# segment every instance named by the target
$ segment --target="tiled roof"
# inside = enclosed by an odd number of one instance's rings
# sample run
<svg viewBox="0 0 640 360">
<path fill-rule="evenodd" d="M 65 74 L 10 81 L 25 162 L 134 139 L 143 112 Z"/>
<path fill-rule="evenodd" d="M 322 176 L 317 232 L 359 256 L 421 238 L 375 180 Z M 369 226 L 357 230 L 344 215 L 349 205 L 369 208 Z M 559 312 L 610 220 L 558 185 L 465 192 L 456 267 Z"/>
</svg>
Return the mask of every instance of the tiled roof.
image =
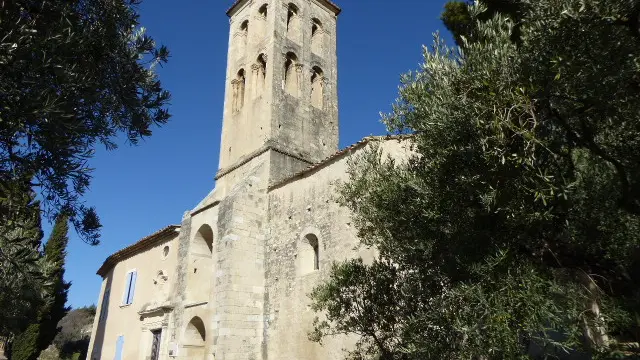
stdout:
<svg viewBox="0 0 640 360">
<path fill-rule="evenodd" d="M 335 15 L 339 15 L 341 11 L 341 8 L 336 4 L 330 0 L 319 0 L 319 1 L 324 3 L 333 11 Z M 231 17 L 231 13 L 239 3 L 240 3 L 244 0 L 236 0 L 231 7 L 227 10 L 226 14 Z"/>
<path fill-rule="evenodd" d="M 129 246 L 118 251 L 107 258 L 97 272 L 97 274 L 103 277 L 106 276 L 107 272 L 117 263 L 134 255 L 155 245 L 162 240 L 166 238 L 166 236 L 174 233 L 174 232 L 181 227 L 177 225 L 170 225 L 148 236 Z"/>
<path fill-rule="evenodd" d="M 345 155 L 356 149 L 361 147 L 372 141 L 401 140 L 413 137 L 413 135 L 408 134 L 404 135 L 370 136 L 366 137 L 359 141 L 336 152 L 326 158 L 325 159 L 306 168 L 269 186 L 269 190 L 271 190 L 290 181 L 301 177 L 308 173 L 324 166 L 336 159 Z"/>
</svg>

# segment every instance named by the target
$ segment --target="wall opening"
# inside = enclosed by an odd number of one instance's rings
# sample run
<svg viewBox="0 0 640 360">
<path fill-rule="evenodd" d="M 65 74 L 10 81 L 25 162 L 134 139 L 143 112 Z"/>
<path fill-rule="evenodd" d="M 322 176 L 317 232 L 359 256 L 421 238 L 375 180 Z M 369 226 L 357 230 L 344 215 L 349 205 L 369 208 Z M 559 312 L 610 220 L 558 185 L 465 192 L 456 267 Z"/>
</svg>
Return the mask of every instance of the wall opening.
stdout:
<svg viewBox="0 0 640 360">
<path fill-rule="evenodd" d="M 257 16 L 255 18 L 257 19 L 254 29 L 254 33 L 257 38 L 263 38 L 266 34 L 267 22 L 268 8 L 268 4 L 263 4 L 258 10 Z"/>
<path fill-rule="evenodd" d="M 213 231 L 210 226 L 205 224 L 200 227 L 197 232 L 193 240 L 192 253 L 202 255 L 211 255 L 213 248 Z"/>
<path fill-rule="evenodd" d="M 212 228 L 208 225 L 204 223 L 196 232 L 191 242 L 190 254 L 187 267 L 186 279 L 187 285 L 185 293 L 185 298 L 188 303 L 196 303 L 209 301 L 212 288 L 213 258 L 213 248 L 214 236 Z"/>
<path fill-rule="evenodd" d="M 258 12 L 259 16 L 262 20 L 266 20 L 268 13 L 268 4 L 264 4 L 259 8 Z"/>
<path fill-rule="evenodd" d="M 267 63 L 265 54 L 260 54 L 256 61 L 257 66 L 255 76 L 256 81 L 255 82 L 256 86 L 255 87 L 255 91 L 256 97 L 260 96 L 263 94 L 266 83 L 266 75 Z"/>
<path fill-rule="evenodd" d="M 299 41 L 301 31 L 300 30 L 300 19 L 299 8 L 295 5 L 293 3 L 289 3 L 288 7 L 287 16 L 287 36 L 291 39 L 295 41 Z"/>
<path fill-rule="evenodd" d="M 297 61 L 297 57 L 294 53 L 290 52 L 286 54 L 285 65 L 285 69 L 284 88 L 287 93 L 294 96 L 298 96 L 298 86 Z"/>
<path fill-rule="evenodd" d="M 205 343 L 206 336 L 205 325 L 200 317 L 196 316 L 191 319 L 185 331 L 184 341 L 185 345 L 194 346 L 200 346 L 204 347 Z"/>
<path fill-rule="evenodd" d="M 324 100 L 324 77 L 323 70 L 316 66 L 312 68 L 311 83 L 311 102 L 313 106 L 322 109 Z"/>
<path fill-rule="evenodd" d="M 311 41 L 311 48 L 313 53 L 321 54 L 323 49 L 323 38 L 322 23 L 316 18 L 312 18 Z"/>
<path fill-rule="evenodd" d="M 232 108 L 234 112 L 239 112 L 243 108 L 246 84 L 246 78 L 244 69 L 240 69 L 237 74 L 236 79 L 232 82 L 233 88 L 233 97 Z"/>
<path fill-rule="evenodd" d="M 242 38 L 241 41 L 242 41 L 243 49 L 245 49 L 248 41 L 249 31 L 249 22 L 250 21 L 246 20 L 241 23 L 240 28 L 240 34 Z"/>
<path fill-rule="evenodd" d="M 316 235 L 312 234 L 307 234 L 301 241 L 299 249 L 298 260 L 299 258 L 299 269 L 301 274 L 306 274 L 311 273 L 320 269 L 320 264 L 319 241 Z"/>
</svg>

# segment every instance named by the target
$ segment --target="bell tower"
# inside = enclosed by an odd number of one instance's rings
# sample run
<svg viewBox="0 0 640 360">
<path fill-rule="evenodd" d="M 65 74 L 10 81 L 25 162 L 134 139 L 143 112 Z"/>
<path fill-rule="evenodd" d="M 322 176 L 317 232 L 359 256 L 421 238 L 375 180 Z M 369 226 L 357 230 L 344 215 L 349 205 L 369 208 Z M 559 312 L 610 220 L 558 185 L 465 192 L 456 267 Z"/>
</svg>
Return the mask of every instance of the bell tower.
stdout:
<svg viewBox="0 0 640 360">
<path fill-rule="evenodd" d="M 291 157 L 291 161 L 300 164 L 281 168 L 282 172 L 292 171 L 325 158 L 338 150 L 338 110 L 337 87 L 336 24 L 340 9 L 329 0 L 237 0 L 227 13 L 230 18 L 230 27 L 224 108 L 218 180 L 227 173 L 265 151 L 274 151 Z M 273 176 L 286 176 L 286 174 L 274 174 Z"/>
</svg>

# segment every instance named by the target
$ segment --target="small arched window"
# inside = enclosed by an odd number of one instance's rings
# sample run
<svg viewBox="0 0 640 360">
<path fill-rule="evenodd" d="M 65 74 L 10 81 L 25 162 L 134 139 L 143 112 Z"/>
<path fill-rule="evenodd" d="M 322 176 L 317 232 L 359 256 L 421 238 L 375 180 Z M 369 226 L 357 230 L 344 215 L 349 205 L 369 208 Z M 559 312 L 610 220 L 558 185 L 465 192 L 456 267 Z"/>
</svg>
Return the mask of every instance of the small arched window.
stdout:
<svg viewBox="0 0 640 360">
<path fill-rule="evenodd" d="M 315 66 L 312 70 L 311 81 L 311 104 L 315 107 L 321 109 L 323 108 L 324 92 L 324 76 L 323 72 L 319 67 Z"/>
<path fill-rule="evenodd" d="M 299 262 L 300 270 L 301 274 L 307 274 L 320 269 L 320 264 L 319 241 L 316 235 L 312 234 L 307 234 L 302 240 L 300 245 L 299 254 Z"/>
<path fill-rule="evenodd" d="M 246 83 L 246 78 L 244 69 L 240 69 L 237 74 L 236 78 L 233 82 L 233 102 L 232 107 L 234 112 L 239 112 L 243 108 L 244 102 L 245 91 Z"/>
<path fill-rule="evenodd" d="M 264 4 L 259 8 L 258 13 L 259 14 L 261 19 L 266 20 L 268 13 L 268 4 Z"/>
<path fill-rule="evenodd" d="M 300 21 L 299 10 L 297 6 L 293 3 L 289 3 L 288 7 L 287 16 L 287 35 L 289 38 L 297 41 L 300 36 Z"/>
<path fill-rule="evenodd" d="M 242 38 L 241 40 L 244 48 L 245 47 L 248 41 L 249 33 L 249 22 L 250 21 L 246 20 L 242 22 L 240 26 L 240 34 Z"/>
<path fill-rule="evenodd" d="M 258 57 L 256 62 L 258 66 L 257 67 L 256 79 L 255 83 L 256 85 L 256 91 L 255 89 L 256 96 L 260 96 L 263 92 L 266 82 L 266 72 L 267 66 L 266 57 L 264 54 L 260 54 Z"/>
<path fill-rule="evenodd" d="M 322 51 L 323 40 L 322 38 L 323 34 L 322 29 L 322 23 L 316 18 L 312 18 L 311 39 L 311 47 L 313 52 L 320 54 Z"/>
<path fill-rule="evenodd" d="M 297 61 L 297 57 L 293 52 L 287 53 L 285 61 L 284 88 L 287 93 L 294 96 L 298 96 L 298 86 Z"/>
</svg>

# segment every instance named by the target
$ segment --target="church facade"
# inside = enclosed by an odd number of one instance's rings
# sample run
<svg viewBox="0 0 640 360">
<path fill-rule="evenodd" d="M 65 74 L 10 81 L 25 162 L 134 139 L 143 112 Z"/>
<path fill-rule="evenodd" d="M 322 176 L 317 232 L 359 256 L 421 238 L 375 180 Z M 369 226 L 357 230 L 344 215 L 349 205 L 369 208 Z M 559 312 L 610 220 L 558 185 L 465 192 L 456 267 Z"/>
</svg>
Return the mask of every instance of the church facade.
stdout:
<svg viewBox="0 0 640 360">
<path fill-rule="evenodd" d="M 230 29 L 220 160 L 214 189 L 193 209 L 184 214 L 179 224 L 169 226 L 108 257 L 97 273 L 103 278 L 89 349 L 88 359 L 119 359 L 314 360 L 343 358 L 344 350 L 354 346 L 354 337 L 334 337 L 320 345 L 307 339 L 315 314 L 310 308 L 309 292 L 328 275 L 332 262 L 360 256 L 367 262 L 375 256 L 374 250 L 360 247 L 348 210 L 336 204 L 336 184 L 347 179 L 347 161 L 374 143 L 379 144 L 382 152 L 396 158 L 405 157 L 410 148 L 406 139 L 389 137 L 368 137 L 342 150 L 338 150 L 338 119 L 336 25 L 340 9 L 329 0 L 239 0 L 228 10 Z"/>
</svg>

